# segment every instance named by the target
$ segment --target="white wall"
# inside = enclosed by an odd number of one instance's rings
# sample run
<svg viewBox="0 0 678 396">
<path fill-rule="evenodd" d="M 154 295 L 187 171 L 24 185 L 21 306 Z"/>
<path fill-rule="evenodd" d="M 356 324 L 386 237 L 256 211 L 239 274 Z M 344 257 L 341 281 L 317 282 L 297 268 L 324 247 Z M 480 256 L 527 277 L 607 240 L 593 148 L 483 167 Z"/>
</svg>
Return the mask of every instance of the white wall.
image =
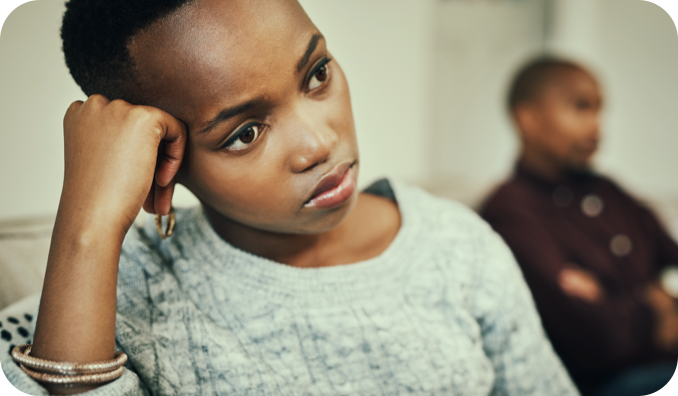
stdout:
<svg viewBox="0 0 678 396">
<path fill-rule="evenodd" d="M 44 1 L 25 3 L 10 15 L 3 26 L 0 35 L 0 218 L 17 217 L 36 214 L 47 214 L 55 211 L 59 200 L 63 175 L 63 150 L 62 123 L 63 115 L 70 102 L 85 97 L 72 81 L 63 62 L 60 47 L 59 30 L 62 7 L 58 1 Z"/>
<path fill-rule="evenodd" d="M 521 1 L 449 1 L 439 2 L 436 14 L 435 83 L 433 114 L 435 136 L 431 142 L 431 153 L 434 160 L 432 176 L 428 181 L 430 190 L 474 205 L 497 181 L 504 178 L 511 169 L 516 149 L 516 140 L 504 109 L 504 101 L 506 86 L 514 71 L 526 58 L 539 51 L 543 44 L 544 18 L 544 4 L 542 0 L 525 0 Z"/>
<path fill-rule="evenodd" d="M 351 88 L 362 159 L 361 186 L 378 176 L 388 173 L 412 182 L 422 179 L 427 172 L 429 120 L 427 111 L 429 98 L 428 84 L 431 40 L 430 35 L 434 0 L 346 0 L 331 2 L 319 0 L 301 0 L 302 5 L 326 36 L 332 51 L 347 73 Z M 53 213 L 57 210 L 63 175 L 62 118 L 68 104 L 85 97 L 72 80 L 64 64 L 58 31 L 63 10 L 63 0 L 40 0 L 22 5 L 11 14 L 2 29 L 0 38 L 0 220 Z M 181 189 L 174 201 L 177 207 L 195 202 L 187 191 Z"/>
</svg>

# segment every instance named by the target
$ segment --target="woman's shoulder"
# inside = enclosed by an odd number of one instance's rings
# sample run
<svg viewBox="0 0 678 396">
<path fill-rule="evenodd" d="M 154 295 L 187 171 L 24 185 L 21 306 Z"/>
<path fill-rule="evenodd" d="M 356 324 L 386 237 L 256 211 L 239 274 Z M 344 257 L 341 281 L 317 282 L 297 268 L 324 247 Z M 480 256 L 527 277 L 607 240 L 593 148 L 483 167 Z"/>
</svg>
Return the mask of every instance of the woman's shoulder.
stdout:
<svg viewBox="0 0 678 396">
<path fill-rule="evenodd" d="M 516 287 L 515 283 L 506 280 L 520 278 L 520 271 L 511 252 L 503 241 L 479 215 L 467 206 L 451 200 L 435 196 L 418 187 L 395 181 L 391 181 L 405 224 L 409 223 L 412 228 L 417 228 L 413 233 L 411 228 L 408 233 L 412 241 L 408 242 L 408 247 L 418 250 L 427 262 L 434 263 L 438 271 L 442 270 L 447 280 L 459 285 L 461 290 L 465 290 L 472 300 L 496 302 L 501 291 L 508 287 Z"/>
<path fill-rule="evenodd" d="M 410 249 L 418 251 L 430 261 L 438 263 L 458 279 L 461 273 L 467 274 L 464 278 L 478 278 L 479 273 L 496 266 L 503 267 L 513 265 L 506 253 L 507 248 L 503 242 L 486 222 L 475 211 L 460 203 L 433 195 L 419 187 L 404 183 L 390 178 L 389 183 L 393 190 L 402 218 L 402 237 L 396 240 Z"/>
<path fill-rule="evenodd" d="M 417 186 L 392 179 L 387 179 L 392 188 L 397 202 L 402 214 L 407 220 L 418 223 L 422 227 L 432 233 L 442 233 L 446 235 L 454 235 L 468 237 L 491 232 L 490 226 L 474 211 L 466 205 L 446 198 L 434 195 Z"/>
</svg>

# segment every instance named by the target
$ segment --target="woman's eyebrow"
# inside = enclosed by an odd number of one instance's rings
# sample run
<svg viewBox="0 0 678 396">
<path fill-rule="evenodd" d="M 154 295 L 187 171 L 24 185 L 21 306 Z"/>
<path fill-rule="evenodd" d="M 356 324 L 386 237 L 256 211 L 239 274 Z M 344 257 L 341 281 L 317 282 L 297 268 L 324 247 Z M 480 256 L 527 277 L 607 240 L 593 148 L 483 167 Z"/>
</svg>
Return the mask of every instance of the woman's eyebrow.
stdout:
<svg viewBox="0 0 678 396">
<path fill-rule="evenodd" d="M 322 38 L 324 41 L 324 36 L 319 33 L 315 33 L 312 37 L 303 56 L 299 62 L 297 66 L 297 72 L 301 72 L 307 64 L 311 56 L 317 47 L 318 43 Z"/>
<path fill-rule="evenodd" d="M 209 132 L 220 123 L 250 110 L 260 105 L 263 100 L 262 98 L 257 98 L 236 106 L 230 108 L 222 109 L 218 115 L 208 122 L 206 127 L 197 132 L 198 135 L 202 134 L 206 134 Z"/>
<path fill-rule="evenodd" d="M 208 122 L 206 127 L 197 132 L 197 135 L 206 134 L 222 122 L 248 111 L 257 106 L 260 105 L 263 100 L 264 99 L 258 98 L 236 106 L 222 110 L 218 115 Z M 316 49 L 320 40 L 324 40 L 324 36 L 319 33 L 315 33 L 311 38 L 304 54 L 298 63 L 297 68 L 297 72 L 301 72 L 309 62 L 311 56 Z"/>
</svg>

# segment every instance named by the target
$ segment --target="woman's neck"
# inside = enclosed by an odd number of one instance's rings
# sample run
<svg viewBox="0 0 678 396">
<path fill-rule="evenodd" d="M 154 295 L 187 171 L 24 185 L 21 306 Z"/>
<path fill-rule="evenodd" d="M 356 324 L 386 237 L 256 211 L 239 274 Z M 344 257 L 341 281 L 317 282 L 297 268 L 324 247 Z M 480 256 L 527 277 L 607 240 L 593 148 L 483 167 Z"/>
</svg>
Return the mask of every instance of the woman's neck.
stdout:
<svg viewBox="0 0 678 396">
<path fill-rule="evenodd" d="M 341 223 L 327 232 L 316 234 L 286 234 L 267 231 L 251 227 L 234 221 L 205 206 L 206 215 L 216 233 L 223 239 L 233 246 L 249 253 L 277 262 L 296 267 L 310 268 L 349 264 L 378 256 L 388 247 L 397 234 L 400 227 L 400 214 L 396 205 L 389 200 L 362 193 L 355 206 Z"/>
</svg>

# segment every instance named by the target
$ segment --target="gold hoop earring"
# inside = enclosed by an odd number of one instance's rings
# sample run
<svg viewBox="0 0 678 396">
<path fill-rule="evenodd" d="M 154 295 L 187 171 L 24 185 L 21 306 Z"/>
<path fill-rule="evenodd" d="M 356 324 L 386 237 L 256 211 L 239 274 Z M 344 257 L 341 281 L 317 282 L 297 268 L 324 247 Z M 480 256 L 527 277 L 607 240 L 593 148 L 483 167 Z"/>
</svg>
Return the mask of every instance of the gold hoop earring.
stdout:
<svg viewBox="0 0 678 396">
<path fill-rule="evenodd" d="M 154 214 L 155 220 L 156 228 L 161 239 L 165 239 L 173 234 L 173 230 L 175 225 L 175 216 L 174 209 L 172 206 L 168 215 L 168 221 L 167 225 L 166 230 L 163 231 L 162 222 L 162 217 L 158 214 Z"/>
</svg>

